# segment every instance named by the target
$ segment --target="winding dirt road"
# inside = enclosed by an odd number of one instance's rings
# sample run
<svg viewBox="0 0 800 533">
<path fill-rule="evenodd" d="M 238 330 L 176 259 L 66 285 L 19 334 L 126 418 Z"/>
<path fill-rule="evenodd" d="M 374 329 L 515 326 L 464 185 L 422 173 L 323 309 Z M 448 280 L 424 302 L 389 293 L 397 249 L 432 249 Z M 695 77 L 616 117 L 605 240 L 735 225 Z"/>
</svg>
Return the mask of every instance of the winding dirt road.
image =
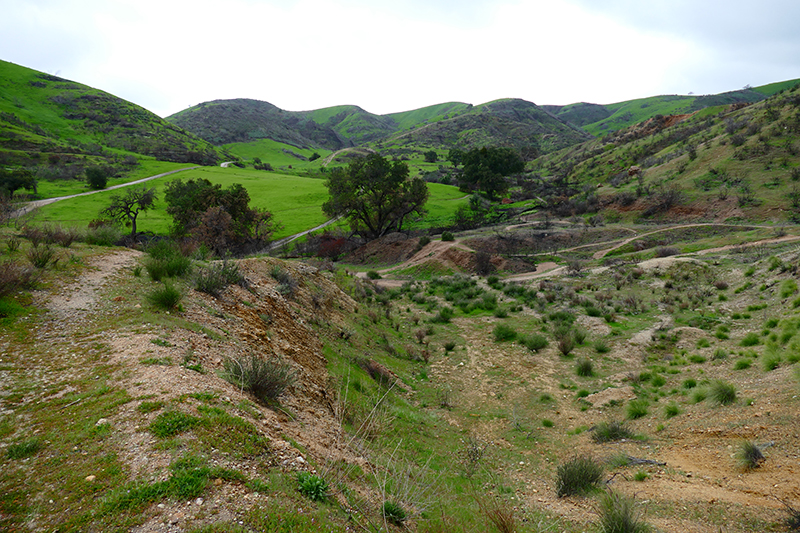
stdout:
<svg viewBox="0 0 800 533">
<path fill-rule="evenodd" d="M 16 218 L 24 215 L 32 211 L 37 208 L 63 200 L 82 196 L 86 196 L 106 191 L 114 190 L 143 183 L 155 179 L 167 176 L 179 172 L 201 168 L 198 166 L 194 166 L 175 170 L 121 184 L 116 185 L 102 189 L 96 190 L 70 195 L 33 201 L 28 203 L 12 214 L 12 218 Z"/>
</svg>

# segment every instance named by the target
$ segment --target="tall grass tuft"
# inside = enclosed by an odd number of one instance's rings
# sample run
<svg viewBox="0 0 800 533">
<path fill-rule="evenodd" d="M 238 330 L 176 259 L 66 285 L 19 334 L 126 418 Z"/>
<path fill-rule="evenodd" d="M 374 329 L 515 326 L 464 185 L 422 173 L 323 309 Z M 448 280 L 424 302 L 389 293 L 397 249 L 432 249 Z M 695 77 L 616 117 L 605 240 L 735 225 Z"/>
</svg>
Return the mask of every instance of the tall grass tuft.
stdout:
<svg viewBox="0 0 800 533">
<path fill-rule="evenodd" d="M 167 310 L 171 310 L 177 307 L 183 296 L 182 292 L 170 283 L 165 281 L 162 286 L 154 290 L 147 295 L 147 300 L 154 306 Z"/>
<path fill-rule="evenodd" d="M 734 385 L 720 380 L 717 380 L 710 385 L 708 393 L 708 397 L 713 401 L 721 405 L 728 405 L 732 404 L 736 401 L 737 397 L 736 389 Z"/>
<path fill-rule="evenodd" d="M 738 465 L 744 470 L 752 470 L 758 468 L 765 459 L 765 457 L 760 449 L 754 442 L 745 440 L 740 443 L 735 455 Z"/>
<path fill-rule="evenodd" d="M 619 441 L 625 439 L 631 439 L 635 437 L 635 435 L 622 421 L 611 420 L 611 421 L 598 423 L 592 434 L 592 440 L 597 443 L 601 443 Z"/>
<path fill-rule="evenodd" d="M 598 487 L 602 481 L 604 473 L 602 465 L 592 457 L 584 456 L 577 456 L 558 466 L 557 470 L 556 485 L 557 496 L 559 497 L 584 494 Z"/>
<path fill-rule="evenodd" d="M 615 491 L 609 490 L 598 499 L 597 507 L 597 511 L 600 517 L 599 525 L 601 533 L 645 533 L 651 531 L 651 527 L 643 521 L 643 513 L 636 508 L 634 497 L 624 495 Z"/>
</svg>

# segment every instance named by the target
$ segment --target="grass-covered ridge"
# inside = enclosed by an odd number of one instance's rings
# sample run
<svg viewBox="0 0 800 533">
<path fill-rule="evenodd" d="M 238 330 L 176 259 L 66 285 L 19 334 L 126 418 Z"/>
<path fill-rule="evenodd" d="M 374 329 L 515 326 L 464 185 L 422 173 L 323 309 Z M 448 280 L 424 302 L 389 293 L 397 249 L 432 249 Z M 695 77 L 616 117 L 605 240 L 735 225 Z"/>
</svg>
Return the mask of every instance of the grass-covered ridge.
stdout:
<svg viewBox="0 0 800 533">
<path fill-rule="evenodd" d="M 138 106 L 97 89 L 0 60 L 0 155 L 7 164 L 41 164 L 40 156 L 50 157 L 52 165 L 60 159 L 68 162 L 73 154 L 81 154 L 111 161 L 126 155 L 143 156 L 165 160 L 206 164 L 213 164 L 223 156 L 215 147 Z"/>
</svg>

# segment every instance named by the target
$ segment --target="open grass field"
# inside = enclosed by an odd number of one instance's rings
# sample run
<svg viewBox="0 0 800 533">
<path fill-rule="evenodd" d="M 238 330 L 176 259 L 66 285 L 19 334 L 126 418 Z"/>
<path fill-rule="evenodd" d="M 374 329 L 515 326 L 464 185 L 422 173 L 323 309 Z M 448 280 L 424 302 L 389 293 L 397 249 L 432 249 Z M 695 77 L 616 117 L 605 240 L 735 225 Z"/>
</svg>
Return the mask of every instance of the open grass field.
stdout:
<svg viewBox="0 0 800 533">
<path fill-rule="evenodd" d="M 321 224 L 328 219 L 320 207 L 328 198 L 328 193 L 324 180 L 264 171 L 246 170 L 236 168 L 204 167 L 149 181 L 146 186 L 156 187 L 159 199 L 154 210 L 140 214 L 137 222 L 139 230 L 165 234 L 169 232 L 171 218 L 166 212 L 163 191 L 166 184 L 175 179 L 206 179 L 225 188 L 240 182 L 248 191 L 251 198 L 251 205 L 269 210 L 283 227 L 274 237 L 279 238 L 301 232 Z M 60 201 L 42 208 L 36 215 L 34 221 L 84 227 L 92 220 L 98 218 L 100 210 L 108 205 L 110 196 L 121 191 L 102 191 L 95 194 Z M 443 225 L 450 220 L 455 209 L 466 200 L 458 200 L 464 196 L 456 187 L 429 183 L 430 197 L 428 204 L 429 215 L 422 221 L 415 222 L 411 227 L 420 228 Z M 183 167 L 173 163 L 148 167 L 153 174 Z M 76 191 L 63 187 L 64 194 L 74 194 L 88 191 L 74 182 Z M 135 178 L 140 178 L 143 171 L 138 171 Z"/>
</svg>

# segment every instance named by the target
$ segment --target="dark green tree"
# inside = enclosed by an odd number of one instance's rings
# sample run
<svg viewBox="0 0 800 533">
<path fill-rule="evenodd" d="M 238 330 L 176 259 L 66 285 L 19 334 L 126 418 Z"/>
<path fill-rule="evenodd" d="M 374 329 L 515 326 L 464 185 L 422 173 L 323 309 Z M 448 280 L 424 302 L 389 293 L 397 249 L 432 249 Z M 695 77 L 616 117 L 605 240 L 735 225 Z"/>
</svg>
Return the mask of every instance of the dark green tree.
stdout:
<svg viewBox="0 0 800 533">
<path fill-rule="evenodd" d="M 435 150 L 431 150 L 423 153 L 424 157 L 424 160 L 429 163 L 435 163 L 438 159 L 438 155 L 436 151 Z"/>
<path fill-rule="evenodd" d="M 139 188 L 127 188 L 125 194 L 111 195 L 111 204 L 100 212 L 101 215 L 121 222 L 127 227 L 131 227 L 131 236 L 135 236 L 137 232 L 137 218 L 140 213 L 148 210 L 153 207 L 157 198 L 155 188 L 150 188 L 143 187 Z"/>
<path fill-rule="evenodd" d="M 173 217 L 173 233 L 178 236 L 192 235 L 220 255 L 230 252 L 236 254 L 247 253 L 265 245 L 277 227 L 268 211 L 250 207 L 249 192 L 240 184 L 234 184 L 226 189 L 205 179 L 191 179 L 185 182 L 179 179 L 169 182 L 165 188 L 165 200 L 167 204 L 167 213 Z M 217 227 L 222 223 L 225 227 Z"/>
<path fill-rule="evenodd" d="M 23 189 L 36 193 L 37 182 L 34 176 L 28 169 L 20 168 L 11 170 L 0 168 L 0 196 L 11 198 L 16 190 Z"/>
<path fill-rule="evenodd" d="M 409 167 L 401 161 L 389 161 L 376 153 L 353 160 L 346 168 L 338 168 L 331 172 L 326 182 L 330 196 L 329 200 L 323 204 L 323 211 L 329 216 L 343 216 L 348 217 L 352 230 L 367 237 L 374 239 L 393 231 L 400 231 L 407 217 L 413 214 L 424 214 L 424 206 L 428 198 L 428 190 L 424 181 L 418 177 L 409 180 Z"/>
<path fill-rule="evenodd" d="M 100 166 L 87 167 L 85 171 L 87 182 L 92 189 L 99 190 L 103 189 L 106 187 L 108 179 L 108 174 L 107 170 Z"/>
<path fill-rule="evenodd" d="M 490 199 L 494 199 L 508 190 L 508 184 L 504 177 L 523 171 L 525 164 L 519 154 L 513 149 L 504 147 L 483 147 L 469 150 L 462 157 L 463 168 L 459 183 L 473 190 L 478 190 L 487 195 Z"/>
<path fill-rule="evenodd" d="M 454 148 L 448 151 L 448 159 L 453 165 L 457 169 L 462 162 L 464 154 L 463 150 L 456 148 Z"/>
</svg>

